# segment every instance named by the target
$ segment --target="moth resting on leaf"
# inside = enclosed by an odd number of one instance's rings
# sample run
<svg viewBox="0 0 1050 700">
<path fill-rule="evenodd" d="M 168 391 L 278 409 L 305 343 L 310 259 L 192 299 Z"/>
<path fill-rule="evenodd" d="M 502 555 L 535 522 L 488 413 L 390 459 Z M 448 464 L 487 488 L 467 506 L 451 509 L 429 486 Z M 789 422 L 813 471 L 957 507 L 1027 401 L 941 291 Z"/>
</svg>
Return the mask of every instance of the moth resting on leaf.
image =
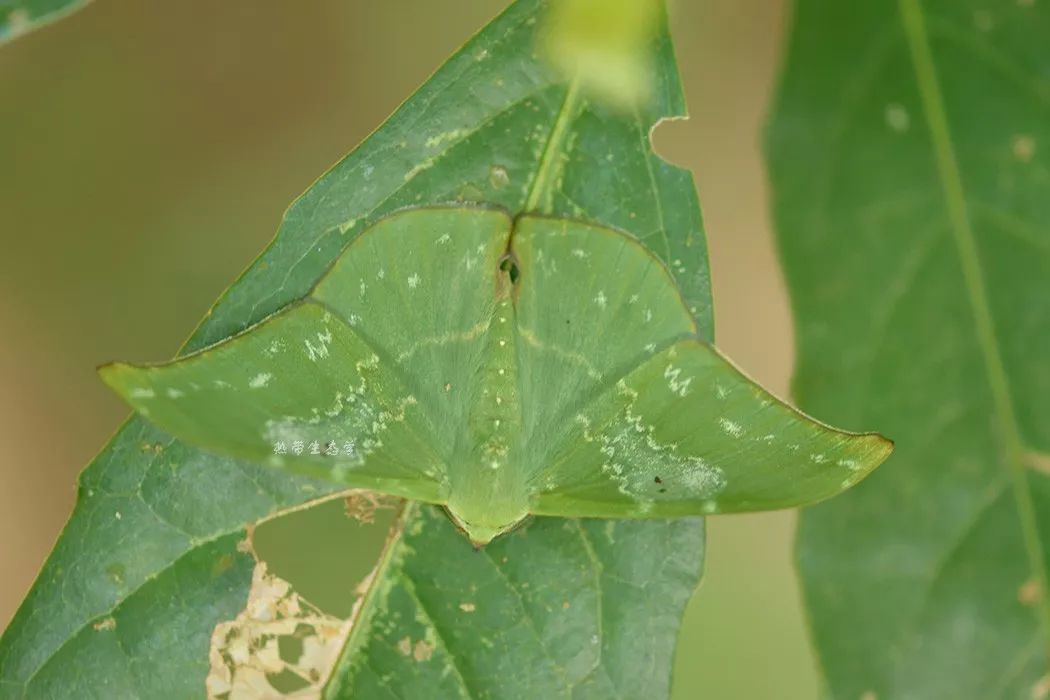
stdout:
<svg viewBox="0 0 1050 700">
<path fill-rule="evenodd" d="M 812 420 L 766 393 L 697 336 L 694 321 L 664 265 L 631 236 L 608 228 L 565 219 L 526 215 L 513 219 L 500 210 L 472 207 L 407 209 L 379 221 L 349 244 L 309 295 L 237 335 L 177 361 L 153 366 L 109 365 L 100 369 L 103 379 L 142 415 L 178 438 L 209 450 L 361 488 L 441 505 L 476 545 L 486 543 L 532 514 L 569 517 L 642 518 L 753 511 L 799 506 L 827 498 L 856 483 L 888 456 L 893 445 L 880 435 L 844 433 Z M 312 450 L 275 455 L 274 444 L 355 445 L 335 456 Z"/>
</svg>

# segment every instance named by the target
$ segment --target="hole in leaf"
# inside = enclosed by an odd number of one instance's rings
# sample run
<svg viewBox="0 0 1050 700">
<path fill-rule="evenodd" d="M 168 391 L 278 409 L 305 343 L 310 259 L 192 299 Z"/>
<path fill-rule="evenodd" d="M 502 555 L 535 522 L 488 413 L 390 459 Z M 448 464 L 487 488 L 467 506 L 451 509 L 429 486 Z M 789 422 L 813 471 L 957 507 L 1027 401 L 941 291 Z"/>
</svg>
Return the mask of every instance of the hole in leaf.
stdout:
<svg viewBox="0 0 1050 700">
<path fill-rule="evenodd" d="M 267 680 L 270 684 L 279 694 L 290 695 L 304 690 L 310 686 L 309 682 L 290 670 L 286 669 L 278 673 L 267 675 Z"/>
<path fill-rule="evenodd" d="M 688 145 L 694 141 L 696 124 L 689 124 L 687 118 L 672 117 L 660 119 L 651 129 L 649 133 L 650 146 L 655 154 L 661 159 L 680 168 L 688 169 L 685 155 L 688 149 Z"/>
<path fill-rule="evenodd" d="M 304 636 L 309 636 L 314 631 L 305 625 L 300 625 L 296 630 L 295 635 L 289 636 L 283 636 L 278 639 L 278 649 L 281 660 L 292 665 L 298 663 L 302 655 L 304 649 L 303 640 Z"/>
<path fill-rule="evenodd" d="M 381 553 L 389 529 L 396 515 L 396 508 L 376 508 L 370 515 L 373 522 L 365 523 L 347 514 L 347 504 L 343 498 L 336 498 L 307 509 L 294 512 L 259 525 L 253 536 L 254 550 L 259 558 L 267 563 L 271 572 L 290 583 L 297 593 L 328 614 L 344 618 L 349 616 L 356 598 L 354 589 L 370 572 Z"/>
</svg>

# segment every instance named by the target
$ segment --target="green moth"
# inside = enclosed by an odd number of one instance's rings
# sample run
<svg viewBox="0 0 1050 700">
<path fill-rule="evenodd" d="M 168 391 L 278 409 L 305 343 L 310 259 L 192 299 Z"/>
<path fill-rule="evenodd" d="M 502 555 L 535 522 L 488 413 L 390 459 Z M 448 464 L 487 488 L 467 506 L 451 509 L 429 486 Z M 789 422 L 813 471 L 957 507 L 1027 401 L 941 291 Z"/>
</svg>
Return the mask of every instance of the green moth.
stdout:
<svg viewBox="0 0 1050 700">
<path fill-rule="evenodd" d="M 513 219 L 501 210 L 473 207 L 408 209 L 380 220 L 350 243 L 308 295 L 238 335 L 173 362 L 152 366 L 114 364 L 101 368 L 102 378 L 142 415 L 180 439 L 217 452 L 362 488 L 442 505 L 475 544 L 485 544 L 532 514 L 569 517 L 664 517 L 796 507 L 829 497 L 857 482 L 888 456 L 893 445 L 879 435 L 840 432 L 806 417 L 761 389 L 697 336 L 694 321 L 664 265 L 629 234 L 573 220 L 526 215 Z"/>
</svg>

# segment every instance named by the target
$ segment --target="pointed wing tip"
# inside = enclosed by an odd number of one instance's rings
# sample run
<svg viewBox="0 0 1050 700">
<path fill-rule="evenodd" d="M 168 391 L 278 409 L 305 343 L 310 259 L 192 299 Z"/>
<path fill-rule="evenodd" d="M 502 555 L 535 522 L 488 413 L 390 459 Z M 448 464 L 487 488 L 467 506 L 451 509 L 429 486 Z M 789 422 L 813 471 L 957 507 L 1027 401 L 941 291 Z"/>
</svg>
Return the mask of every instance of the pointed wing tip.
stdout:
<svg viewBox="0 0 1050 700">
<path fill-rule="evenodd" d="M 137 409 L 138 407 L 133 393 L 136 389 L 143 390 L 142 382 L 135 380 L 143 374 L 144 367 L 121 361 L 113 361 L 97 366 L 96 371 L 103 382 L 129 405 Z"/>
<path fill-rule="evenodd" d="M 115 381 L 141 369 L 135 365 L 124 361 L 110 361 L 97 366 L 96 371 L 102 380 L 111 385 Z"/>
<path fill-rule="evenodd" d="M 120 376 L 123 375 L 126 369 L 129 365 L 120 361 L 111 361 L 97 366 L 96 371 L 101 380 L 112 389 L 119 391 L 118 385 Z"/>
<path fill-rule="evenodd" d="M 895 442 L 891 439 L 877 432 L 868 433 L 868 438 L 873 446 L 873 452 L 877 458 L 872 468 L 876 467 L 890 457 L 896 448 Z"/>
<path fill-rule="evenodd" d="M 861 433 L 857 437 L 866 445 L 867 451 L 862 460 L 861 467 L 857 469 L 856 476 L 842 491 L 849 490 L 866 479 L 891 456 L 895 448 L 895 444 L 893 440 L 877 432 Z"/>
</svg>

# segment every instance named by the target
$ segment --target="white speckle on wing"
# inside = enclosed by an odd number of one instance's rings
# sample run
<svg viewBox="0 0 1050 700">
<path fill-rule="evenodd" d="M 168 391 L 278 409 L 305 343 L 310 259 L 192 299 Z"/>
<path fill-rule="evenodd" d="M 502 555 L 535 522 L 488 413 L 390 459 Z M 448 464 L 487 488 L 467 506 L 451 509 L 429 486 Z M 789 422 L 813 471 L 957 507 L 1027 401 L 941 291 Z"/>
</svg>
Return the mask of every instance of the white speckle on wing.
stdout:
<svg viewBox="0 0 1050 700">
<path fill-rule="evenodd" d="M 154 398 L 155 396 L 154 389 L 137 387 L 130 390 L 129 394 L 131 398 Z"/>
<path fill-rule="evenodd" d="M 284 351 L 285 347 L 284 341 L 278 338 L 273 340 L 270 344 L 264 351 L 267 355 L 274 356 Z"/>
<path fill-rule="evenodd" d="M 851 459 L 839 459 L 837 464 L 853 472 L 858 471 L 862 469 L 862 465 L 855 460 Z"/>
<path fill-rule="evenodd" d="M 272 380 L 273 376 L 271 373 L 259 373 L 252 378 L 249 382 L 249 387 L 255 389 L 264 388 Z"/>
<path fill-rule="evenodd" d="M 683 397 L 687 395 L 693 377 L 688 377 L 682 378 L 682 370 L 670 364 L 665 368 L 664 377 L 668 382 L 669 389 L 678 396 Z"/>
<path fill-rule="evenodd" d="M 603 291 L 600 290 L 597 294 L 594 299 L 595 303 L 602 309 L 606 308 L 607 302 L 607 298 Z"/>
<path fill-rule="evenodd" d="M 584 259 L 587 257 L 587 253 L 583 249 L 578 248 L 571 250 L 571 254 L 575 257 L 579 259 Z"/>
<path fill-rule="evenodd" d="M 621 493 L 636 501 L 638 508 L 651 507 L 651 495 L 656 484 L 664 483 L 670 488 L 683 487 L 691 498 L 711 498 L 726 488 L 726 481 L 723 471 L 695 455 L 680 454 L 678 443 L 661 443 L 654 435 L 655 428 L 633 409 L 639 395 L 621 380 L 617 384 L 620 395 L 627 398 L 628 404 L 617 418 L 594 431 L 586 415 L 576 415 L 575 422 L 581 429 L 583 442 L 596 442 L 605 460 L 601 467 L 602 473 L 615 482 Z"/>
<path fill-rule="evenodd" d="M 743 430 L 742 426 L 735 422 L 726 418 L 719 418 L 719 424 L 723 432 L 735 438 L 739 438 L 743 434 Z"/>
<path fill-rule="evenodd" d="M 419 275 L 415 273 L 406 280 L 410 289 L 416 289 L 420 283 L 421 279 Z"/>
<path fill-rule="evenodd" d="M 447 244 L 451 240 L 451 236 L 447 233 L 445 233 L 437 239 L 437 244 L 442 245 Z"/>
<path fill-rule="evenodd" d="M 185 395 L 183 391 L 175 388 L 169 388 L 166 392 L 167 396 L 172 399 L 176 399 L 180 398 Z"/>
<path fill-rule="evenodd" d="M 692 458 L 690 466 L 682 474 L 682 480 L 691 492 L 706 494 L 720 492 L 725 486 L 725 478 L 721 469 L 710 465 L 700 458 Z"/>
<path fill-rule="evenodd" d="M 333 339 L 330 331 L 327 330 L 316 334 L 317 343 L 316 345 L 308 339 L 303 341 L 309 358 L 313 362 L 329 357 L 329 345 Z"/>
</svg>

